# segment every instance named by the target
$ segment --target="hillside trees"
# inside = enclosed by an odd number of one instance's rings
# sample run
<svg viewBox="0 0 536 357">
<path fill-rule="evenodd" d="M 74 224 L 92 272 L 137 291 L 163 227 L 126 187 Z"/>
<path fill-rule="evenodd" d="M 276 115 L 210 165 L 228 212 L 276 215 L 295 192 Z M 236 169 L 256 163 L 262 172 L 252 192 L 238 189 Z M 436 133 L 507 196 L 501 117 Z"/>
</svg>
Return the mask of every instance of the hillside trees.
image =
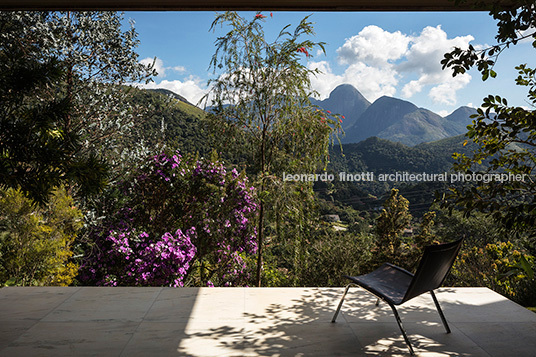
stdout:
<svg viewBox="0 0 536 357">
<path fill-rule="evenodd" d="M 536 71 L 522 63 L 517 67 L 518 73 L 516 84 L 527 88 L 529 108 L 510 106 L 506 98 L 490 95 L 485 98 L 466 136 L 478 146 L 471 155 L 457 154 L 458 161 L 454 168 L 469 173 L 479 169 L 482 162 L 489 161 L 490 165 L 486 172 L 502 172 L 515 175 L 525 175 L 523 180 L 495 180 L 488 182 L 478 182 L 474 187 L 454 190 L 447 198 L 451 200 L 452 206 L 462 207 L 467 214 L 474 210 L 485 212 L 499 222 L 510 232 L 527 234 L 534 237 L 536 233 L 534 229 L 536 222 L 536 184 L 534 170 L 536 166 L 536 113 L 534 109 L 536 105 Z M 471 46 L 467 49 L 457 48 L 446 54 L 442 62 L 444 68 L 452 68 L 454 76 L 475 66 L 481 72 L 483 81 L 496 76 L 493 67 L 500 54 L 509 47 L 523 40 L 532 40 L 532 46 L 536 49 L 536 11 L 533 1 L 519 0 L 513 2 L 511 7 L 505 8 L 498 6 L 493 8 L 489 13 L 497 21 L 498 31 L 496 36 L 497 44 L 486 49 L 478 50 Z"/>
<path fill-rule="evenodd" d="M 0 76 L 1 116 L 1 186 L 18 188 L 42 204 L 55 187 L 62 183 L 83 196 L 100 191 L 107 181 L 109 171 L 106 164 L 115 164 L 111 155 L 122 143 L 121 139 L 132 126 L 136 113 L 124 103 L 125 87 L 119 85 L 148 78 L 150 70 L 138 63 L 134 49 L 137 43 L 135 29 L 122 32 L 120 15 L 110 12 L 44 13 L 39 12 L 2 12 L 0 16 L 0 65 L 2 69 Z"/>
<path fill-rule="evenodd" d="M 376 234 L 375 251 L 379 262 L 390 261 L 396 264 L 401 264 L 400 259 L 402 254 L 401 250 L 402 240 L 402 234 L 404 230 L 409 227 L 412 217 L 409 211 L 409 201 L 398 193 L 398 189 L 392 189 L 389 198 L 384 202 L 382 211 L 376 221 Z"/>
<path fill-rule="evenodd" d="M 66 77 L 66 68 L 56 56 L 43 57 L 42 52 L 47 43 L 47 39 L 37 28 L 45 23 L 46 15 L 38 13 L 26 14 L 0 13 L 0 144 L 1 148 L 0 167 L 0 185 L 4 188 L 19 188 L 27 195 L 39 203 L 44 203 L 54 188 L 63 183 L 77 183 L 83 192 L 95 192 L 102 188 L 106 177 L 106 167 L 93 153 L 83 157 L 73 155 L 82 148 L 81 137 L 75 132 L 67 128 L 65 124 L 72 110 L 72 104 L 65 95 L 57 91 L 58 86 Z"/>
<path fill-rule="evenodd" d="M 214 136 L 223 148 L 234 152 L 240 161 L 255 178 L 260 200 L 258 227 L 258 252 L 256 285 L 260 285 L 263 261 L 263 249 L 269 228 L 271 234 L 270 239 L 274 242 L 281 238 L 285 229 L 292 229 L 292 236 L 295 242 L 293 255 L 297 258 L 300 254 L 301 241 L 307 228 L 305 221 L 311 210 L 305 210 L 300 205 L 312 204 L 312 194 L 311 185 L 281 181 L 283 172 L 314 173 L 320 160 L 327 158 L 331 135 L 341 128 L 338 118 L 311 105 L 310 76 L 317 72 L 308 68 L 301 62 L 316 48 L 323 50 L 323 44 L 308 39 L 314 34 L 312 23 L 305 17 L 292 32 L 287 25 L 272 43 L 266 39 L 262 24 L 267 17 L 258 12 L 250 21 L 233 12 L 227 12 L 216 16 L 211 28 L 215 31 L 218 26 L 228 27 L 229 31 L 216 39 L 216 51 L 211 61 L 211 67 L 220 75 L 211 81 L 212 87 L 210 95 L 213 112 L 209 119 L 211 128 L 215 129 Z M 271 219 L 269 225 L 265 218 Z"/>
</svg>

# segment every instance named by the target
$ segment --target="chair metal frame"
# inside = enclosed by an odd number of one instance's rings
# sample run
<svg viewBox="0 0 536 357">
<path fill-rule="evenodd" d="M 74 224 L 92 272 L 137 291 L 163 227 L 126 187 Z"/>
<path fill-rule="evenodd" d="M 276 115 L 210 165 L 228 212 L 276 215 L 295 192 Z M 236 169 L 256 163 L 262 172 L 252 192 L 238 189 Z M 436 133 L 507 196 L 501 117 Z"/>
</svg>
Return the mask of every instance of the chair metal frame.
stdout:
<svg viewBox="0 0 536 357">
<path fill-rule="evenodd" d="M 443 312 L 433 291 L 441 285 L 447 276 L 462 245 L 463 239 L 454 242 L 430 246 L 426 247 L 415 275 L 393 264 L 386 263 L 372 273 L 356 277 L 344 276 L 352 281 L 346 287 L 331 322 L 335 323 L 350 287 L 355 286 L 361 287 L 370 293 L 377 297 L 376 306 L 378 306 L 380 300 L 385 301 L 391 307 L 400 330 L 411 355 L 416 355 L 405 330 L 398 312 L 395 305 L 400 305 L 426 292 L 430 292 L 435 305 L 447 333 L 452 333 Z M 402 277 L 411 279 L 401 299 L 396 299 L 381 292 L 380 285 L 374 283 L 374 277 L 382 277 L 383 271 L 387 272 L 392 275 L 397 274 Z M 439 264 L 438 271 L 433 271 L 434 265 Z M 367 279 L 367 276 L 372 277 Z"/>
</svg>

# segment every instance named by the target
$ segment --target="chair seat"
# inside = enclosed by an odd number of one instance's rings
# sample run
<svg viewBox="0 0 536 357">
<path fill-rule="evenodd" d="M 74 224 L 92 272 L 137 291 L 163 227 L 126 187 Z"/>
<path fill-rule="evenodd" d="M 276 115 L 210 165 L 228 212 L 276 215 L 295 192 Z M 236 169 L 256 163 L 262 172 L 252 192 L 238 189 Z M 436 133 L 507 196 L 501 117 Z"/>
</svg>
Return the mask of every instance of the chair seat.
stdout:
<svg viewBox="0 0 536 357">
<path fill-rule="evenodd" d="M 392 309 L 401 332 L 411 354 L 414 355 L 414 351 L 410 341 L 403 327 L 402 322 L 395 306 L 403 303 L 424 293 L 429 292 L 434 302 L 447 333 L 451 332 L 447 322 L 433 291 L 441 285 L 453 264 L 463 242 L 463 238 L 455 242 L 426 246 L 423 255 L 415 274 L 387 262 L 371 273 L 359 276 L 344 276 L 354 282 L 347 285 L 333 318 L 331 322 L 335 322 L 349 288 L 353 285 L 357 285 L 370 292 L 388 303 Z"/>
<path fill-rule="evenodd" d="M 394 305 L 398 305 L 402 303 L 409 286 L 413 278 L 413 274 L 391 264 L 386 263 L 371 273 L 359 276 L 345 276 L 345 277 L 379 297 Z"/>
</svg>

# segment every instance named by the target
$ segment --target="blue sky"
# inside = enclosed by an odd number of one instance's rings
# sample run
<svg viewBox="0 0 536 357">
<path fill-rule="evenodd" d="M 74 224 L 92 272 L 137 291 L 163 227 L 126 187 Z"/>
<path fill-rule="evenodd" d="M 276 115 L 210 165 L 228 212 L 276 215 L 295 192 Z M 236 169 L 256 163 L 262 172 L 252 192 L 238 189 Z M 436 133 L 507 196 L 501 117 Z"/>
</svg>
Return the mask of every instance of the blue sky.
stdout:
<svg viewBox="0 0 536 357">
<path fill-rule="evenodd" d="M 321 98 L 325 98 L 340 83 L 351 83 L 371 102 L 383 95 L 388 95 L 410 101 L 417 105 L 445 115 L 464 105 L 479 106 L 484 96 L 490 94 L 506 96 L 511 104 L 525 105 L 525 91 L 514 84 L 516 65 L 530 61 L 534 64 L 534 54 L 530 42 L 518 44 L 502 54 L 496 67 L 498 78 L 482 82 L 478 72 L 473 71 L 453 79 L 449 72 L 441 70 L 439 62 L 443 54 L 453 46 L 487 46 L 495 43 L 496 24 L 486 12 L 459 13 L 429 13 L 317 12 L 273 12 L 273 17 L 266 11 L 265 30 L 268 39 L 272 38 L 287 24 L 297 25 L 302 18 L 308 15 L 315 24 L 316 36 L 313 40 L 326 43 L 326 55 L 313 53 L 313 58 L 304 59 L 309 67 L 322 69 L 323 74 L 312 79 L 313 88 L 320 92 Z M 138 51 L 141 61 L 152 61 L 156 57 L 159 76 L 148 86 L 171 89 L 194 103 L 208 90 L 207 81 L 215 76 L 209 71 L 208 65 L 215 49 L 214 42 L 218 34 L 209 31 L 215 12 L 125 12 L 124 19 L 133 19 L 141 41 Z M 254 12 L 242 12 L 244 17 L 254 17 Z"/>
</svg>

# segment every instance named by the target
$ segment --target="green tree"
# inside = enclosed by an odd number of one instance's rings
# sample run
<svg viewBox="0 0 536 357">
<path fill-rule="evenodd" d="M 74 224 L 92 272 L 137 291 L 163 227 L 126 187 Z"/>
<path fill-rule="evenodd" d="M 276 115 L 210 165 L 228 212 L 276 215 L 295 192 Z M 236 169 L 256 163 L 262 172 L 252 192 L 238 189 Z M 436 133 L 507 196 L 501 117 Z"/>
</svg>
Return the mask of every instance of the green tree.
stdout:
<svg viewBox="0 0 536 357">
<path fill-rule="evenodd" d="M 501 224 L 509 234 L 527 232 L 534 237 L 536 233 L 534 229 L 536 222 L 536 185 L 534 170 L 536 163 L 535 151 L 536 145 L 536 114 L 534 110 L 536 103 L 536 71 L 521 63 L 516 69 L 519 73 L 515 84 L 527 87 L 528 93 L 528 102 L 532 108 L 514 107 L 509 105 L 506 98 L 490 95 L 485 98 L 466 135 L 478 147 L 471 155 L 455 154 L 456 161 L 455 169 L 468 174 L 479 172 L 489 174 L 500 173 L 506 176 L 497 176 L 492 180 L 483 180 L 471 186 L 451 189 L 442 206 L 461 207 L 467 215 L 476 210 L 487 214 Z M 454 76 L 476 66 L 481 73 L 483 81 L 496 76 L 493 66 L 502 52 L 522 40 L 532 38 L 532 46 L 536 48 L 536 11 L 533 1 L 517 0 L 505 7 L 497 6 L 490 11 L 490 15 L 497 20 L 498 31 L 496 36 L 497 44 L 489 48 L 478 50 L 471 46 L 467 49 L 457 48 L 446 54 L 442 62 L 444 68 L 452 68 Z M 490 163 L 485 171 L 480 166 L 483 162 Z"/>
<path fill-rule="evenodd" d="M 134 124 L 138 114 L 124 101 L 127 91 L 123 84 L 148 78 L 151 70 L 139 64 L 134 49 L 137 44 L 135 29 L 123 31 L 120 15 L 110 12 L 45 13 L 41 12 L 1 12 L 0 17 L 0 94 L 1 156 L 0 171 L 2 187 L 19 187 L 27 194 L 38 202 L 44 202 L 55 187 L 62 183 L 68 185 L 69 189 L 84 195 L 100 191 L 106 183 L 109 172 L 105 163 L 115 165 L 124 148 L 125 136 Z"/>
<path fill-rule="evenodd" d="M 488 287 L 498 292 L 519 303 L 533 306 L 534 302 L 534 289 L 536 282 L 533 275 L 533 271 L 531 267 L 534 263 L 534 257 L 523 253 L 515 247 L 514 243 L 509 241 L 505 242 L 490 243 L 483 247 L 474 246 L 463 249 L 453 267 L 451 281 L 458 286 L 483 286 Z"/>
<path fill-rule="evenodd" d="M 55 55 L 43 59 L 42 50 L 47 41 L 36 28 L 43 22 L 47 15 L 36 13 L 30 16 L 0 13 L 0 181 L 0 186 L 5 189 L 9 187 L 20 188 L 23 192 L 36 201 L 42 203 L 46 201 L 53 188 L 63 183 L 76 183 L 82 191 L 90 193 L 98 191 L 103 186 L 106 175 L 106 166 L 92 154 L 82 157 L 73 155 L 82 147 L 80 135 L 65 127 L 65 123 L 72 109 L 72 103 L 63 95 L 55 90 L 58 84 L 65 79 L 66 71 L 61 61 Z"/>
<path fill-rule="evenodd" d="M 49 13 L 45 22 L 40 25 L 46 36 L 50 38 L 42 52 L 44 57 L 56 57 L 65 65 L 66 73 L 64 80 L 55 90 L 61 91 L 72 104 L 72 109 L 65 124 L 67 128 L 80 135 L 83 146 L 77 154 L 83 156 L 93 153 L 105 159 L 110 168 L 110 181 L 114 182 L 134 164 L 141 162 L 151 150 L 140 137 L 139 131 L 143 130 L 142 123 L 149 112 L 132 100 L 134 94 L 130 84 L 149 81 L 156 73 L 152 65 L 148 67 L 140 63 L 136 48 L 140 44 L 132 21 L 128 27 L 120 13 L 107 11 L 94 12 L 57 12 Z"/>
<path fill-rule="evenodd" d="M 262 23 L 267 17 L 258 12 L 250 21 L 232 11 L 217 15 L 211 29 L 215 30 L 219 25 L 231 27 L 228 32 L 216 40 L 216 50 L 210 65 L 219 76 L 211 81 L 212 89 L 208 98 L 212 98 L 213 115 L 209 118 L 210 127 L 216 129 L 215 136 L 227 150 L 232 152 L 256 179 L 260 201 L 258 228 L 258 252 L 256 284 L 260 286 L 263 261 L 263 251 L 267 227 L 266 216 L 274 217 L 275 225 L 271 239 L 276 239 L 283 231 L 281 227 L 282 221 L 294 215 L 294 226 L 305 230 L 304 213 L 298 200 L 304 197 L 297 191 L 306 190 L 311 191 L 310 185 L 284 183 L 281 178 L 283 172 L 315 172 L 319 161 L 327 158 L 331 134 L 340 129 L 338 118 L 311 105 L 309 98 L 313 95 L 310 86 L 310 76 L 318 72 L 309 69 L 302 61 L 303 57 L 309 58 L 314 48 L 323 49 L 323 43 L 315 43 L 308 38 L 314 34 L 312 23 L 304 18 L 292 33 L 287 25 L 272 43 L 265 38 Z M 296 238 L 300 239 L 299 231 Z"/>
<path fill-rule="evenodd" d="M 477 49 L 470 45 L 465 49 L 457 47 L 450 52 L 445 54 L 444 58 L 441 62 L 443 69 L 448 68 L 452 68 L 453 72 L 453 76 L 464 73 L 475 66 L 482 75 L 482 79 L 495 78 L 497 74 L 493 68 L 500 55 L 504 51 L 512 45 L 516 45 L 520 41 L 526 39 L 534 39 L 532 46 L 536 48 L 536 11 L 533 0 L 513 0 L 504 5 L 500 3 L 493 4 L 489 13 L 497 22 L 497 27 L 496 44 L 487 48 Z M 455 0 L 456 4 L 473 3 L 477 7 L 482 7 L 482 1 L 476 0 Z"/>
<path fill-rule="evenodd" d="M 409 212 L 409 201 L 399 194 L 397 189 L 392 189 L 389 198 L 384 202 L 382 210 L 376 221 L 376 234 L 375 251 L 377 263 L 381 263 L 386 261 L 400 265 L 403 261 L 402 255 L 403 251 L 402 246 L 402 236 L 404 229 L 408 228 L 413 218 Z"/>
<path fill-rule="evenodd" d="M 65 189 L 55 189 L 47 205 L 43 206 L 37 206 L 20 191 L 11 188 L 0 192 L 0 285 L 19 285 L 23 286 L 40 285 L 54 285 L 65 286 L 71 284 L 78 271 L 78 267 L 69 260 L 73 254 L 71 248 L 72 243 L 83 224 L 81 211 L 74 206 L 72 198 L 66 194 Z"/>
</svg>

